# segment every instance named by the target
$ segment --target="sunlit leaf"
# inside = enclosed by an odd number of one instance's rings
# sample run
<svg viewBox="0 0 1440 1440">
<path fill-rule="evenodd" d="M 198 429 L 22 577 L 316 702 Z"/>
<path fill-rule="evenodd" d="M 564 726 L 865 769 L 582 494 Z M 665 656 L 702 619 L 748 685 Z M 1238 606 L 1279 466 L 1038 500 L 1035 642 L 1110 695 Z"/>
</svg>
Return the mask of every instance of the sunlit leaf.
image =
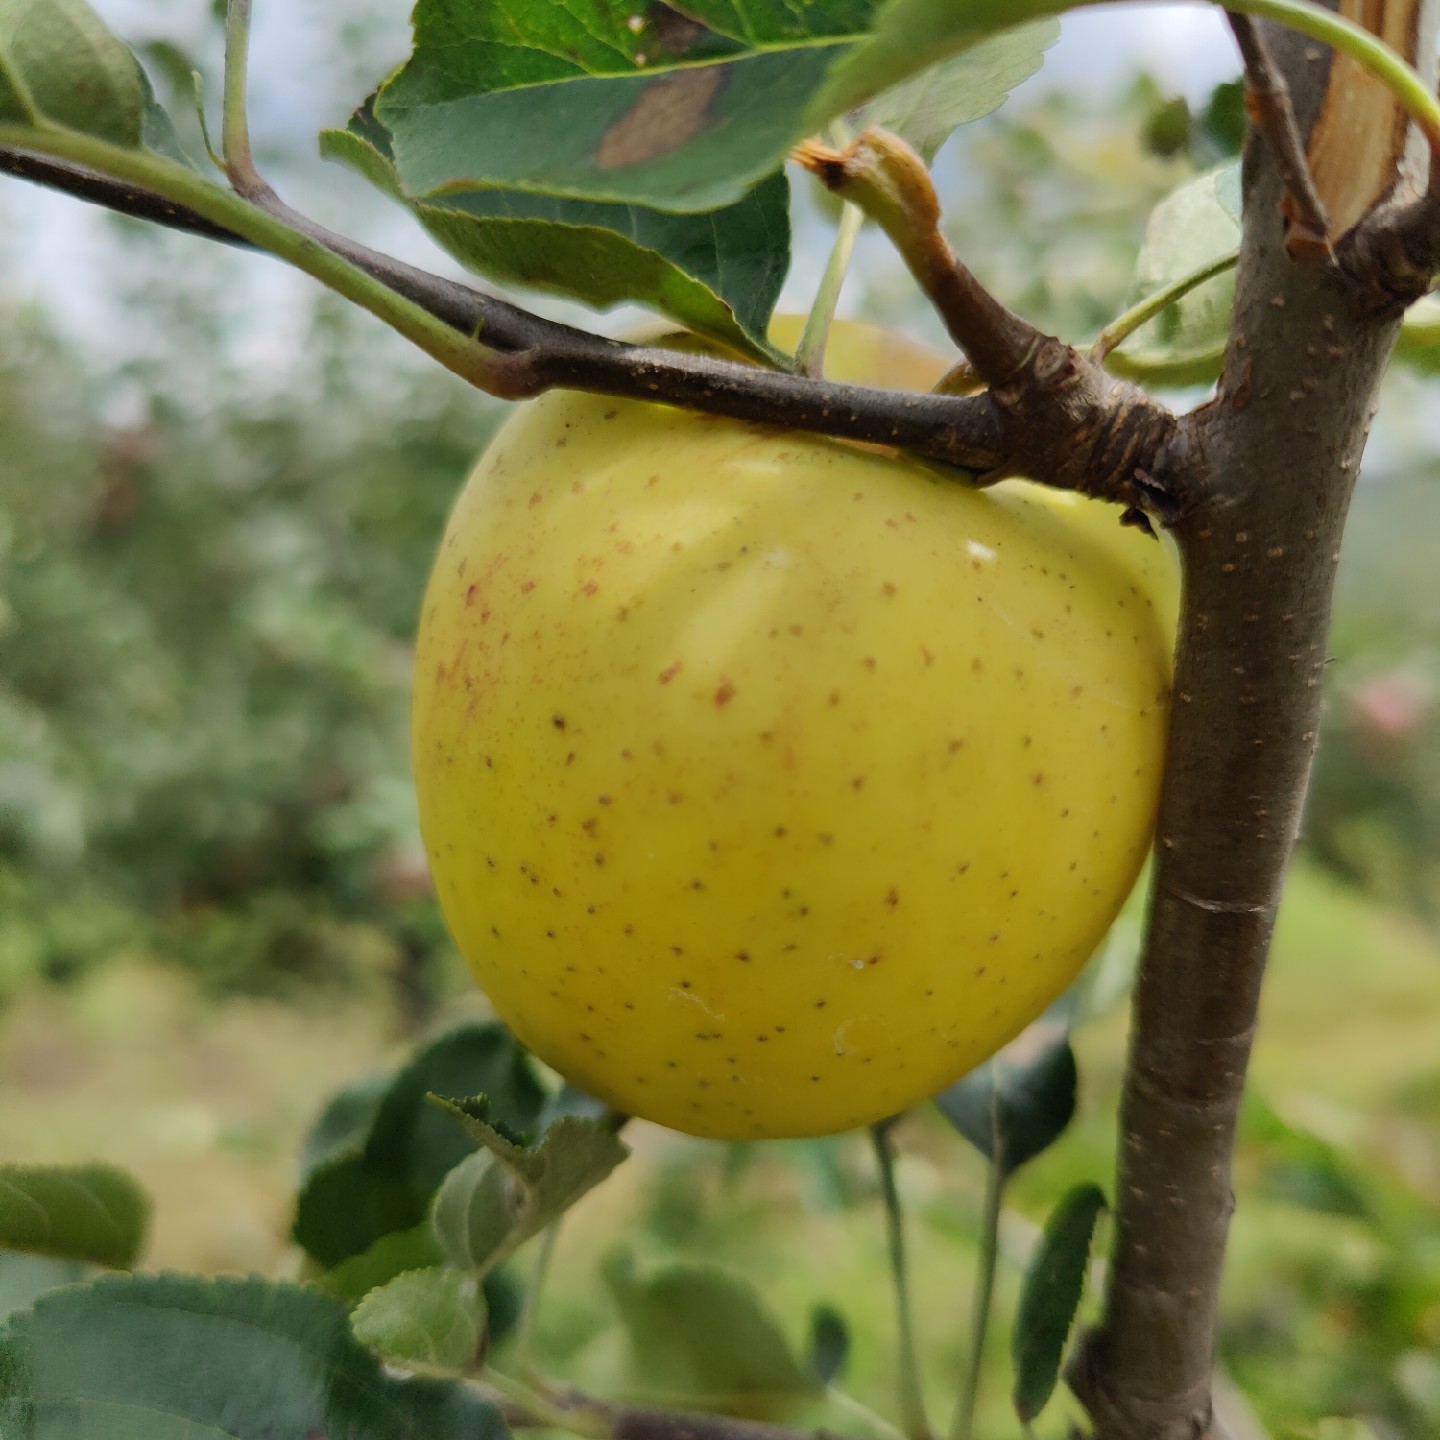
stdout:
<svg viewBox="0 0 1440 1440">
<path fill-rule="evenodd" d="M 486 1303 L 478 1278 L 449 1268 L 429 1268 L 404 1273 L 366 1295 L 351 1315 L 355 1336 L 389 1360 L 445 1371 L 467 1373 L 475 1369 L 483 1353 L 487 1330 Z"/>
<path fill-rule="evenodd" d="M 1037 1021 L 989 1061 L 935 1096 L 935 1104 L 962 1135 L 1007 1175 L 1047 1149 L 1065 1130 L 1074 1114 L 1077 1079 L 1076 1064 L 1064 1025 L 1050 1020 Z"/>
<path fill-rule="evenodd" d="M 148 1196 L 126 1172 L 105 1164 L 34 1166 L 0 1164 L 0 1249 L 18 1250 L 62 1260 L 82 1261 L 115 1268 L 128 1268 L 136 1264 L 148 1233 L 152 1207 Z"/>
<path fill-rule="evenodd" d="M 50 1293 L 0 1326 L 0 1434 L 48 1440 L 173 1440 L 203 1436 L 344 1436 L 348 1440 L 503 1440 L 508 1432 L 497 1410 L 460 1382 L 392 1378 L 352 1336 L 344 1306 L 315 1290 L 257 1280 L 125 1276 Z"/>
<path fill-rule="evenodd" d="M 516 1143 L 482 1120 L 452 1105 L 448 1108 L 483 1149 L 466 1158 L 447 1176 L 435 1198 L 431 1219 L 442 1249 L 452 1264 L 478 1274 L 493 1268 L 525 1241 L 551 1224 L 588 1191 L 605 1179 L 630 1152 L 605 1122 L 573 1115 L 556 1119 L 538 1145 L 527 1147 Z"/>
<path fill-rule="evenodd" d="M 352 1307 L 368 1293 L 408 1271 L 431 1267 L 442 1263 L 445 1258 L 428 1220 L 406 1230 L 396 1230 L 383 1235 L 364 1251 L 349 1258 L 317 1277 L 317 1284 Z"/>
<path fill-rule="evenodd" d="M 1066 1193 L 1050 1216 L 1026 1272 L 1012 1332 L 1012 1356 L 1015 1373 L 1012 1398 L 1018 1417 L 1027 1424 L 1039 1415 L 1052 1394 L 1059 1377 L 1065 1347 L 1080 1303 L 1096 1224 L 1106 1204 L 1103 1192 L 1093 1184 L 1080 1184 Z"/>
</svg>

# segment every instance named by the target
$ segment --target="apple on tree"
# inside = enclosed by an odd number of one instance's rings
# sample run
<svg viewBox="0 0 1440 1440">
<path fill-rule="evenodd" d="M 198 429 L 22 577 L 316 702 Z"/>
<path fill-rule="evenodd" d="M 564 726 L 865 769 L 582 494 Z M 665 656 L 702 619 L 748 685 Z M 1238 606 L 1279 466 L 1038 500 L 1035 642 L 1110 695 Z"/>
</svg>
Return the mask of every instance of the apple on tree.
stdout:
<svg viewBox="0 0 1440 1440">
<path fill-rule="evenodd" d="M 429 585 L 418 643 L 413 743 L 423 831 L 444 913 L 481 986 L 521 1040 L 568 1079 L 620 1109 L 700 1136 L 757 1137 L 821 1134 L 870 1123 L 927 1098 L 996 1051 L 1069 985 L 1135 883 L 1157 812 L 1178 589 L 1171 554 L 1098 502 L 1016 481 L 978 491 L 871 448 L 647 404 L 555 391 L 518 409 L 483 458 L 455 508 Z M 837 324 L 828 349 L 833 378 L 923 390 L 947 368 L 945 358 L 869 326 Z"/>
</svg>

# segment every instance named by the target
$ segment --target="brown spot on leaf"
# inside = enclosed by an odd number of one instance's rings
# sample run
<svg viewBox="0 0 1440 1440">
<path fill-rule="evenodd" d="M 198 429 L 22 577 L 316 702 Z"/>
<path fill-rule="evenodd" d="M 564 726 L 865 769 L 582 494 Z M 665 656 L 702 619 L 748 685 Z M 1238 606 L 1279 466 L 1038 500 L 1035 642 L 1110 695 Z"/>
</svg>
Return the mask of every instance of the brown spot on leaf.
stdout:
<svg viewBox="0 0 1440 1440">
<path fill-rule="evenodd" d="M 671 72 L 645 85 L 633 103 L 610 125 L 593 154 L 597 165 L 602 170 L 621 169 L 645 163 L 680 149 L 707 126 L 709 107 L 727 83 L 727 68 L 713 65 Z"/>
</svg>

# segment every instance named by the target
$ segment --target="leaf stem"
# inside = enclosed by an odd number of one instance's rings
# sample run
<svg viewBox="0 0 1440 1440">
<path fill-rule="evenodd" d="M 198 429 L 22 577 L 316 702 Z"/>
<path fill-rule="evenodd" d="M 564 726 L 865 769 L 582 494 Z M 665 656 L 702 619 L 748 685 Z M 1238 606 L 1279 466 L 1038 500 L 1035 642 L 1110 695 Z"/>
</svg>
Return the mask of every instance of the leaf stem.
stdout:
<svg viewBox="0 0 1440 1440">
<path fill-rule="evenodd" d="M 997 1266 L 999 1221 L 1005 1181 L 1005 1172 L 996 1134 L 997 1146 L 994 1160 L 989 1164 L 983 1210 L 980 1260 L 973 1297 L 970 1347 L 951 1431 L 951 1440 L 972 1440 L 983 1358 Z"/>
<path fill-rule="evenodd" d="M 926 1414 L 909 1283 L 902 1210 L 895 1179 L 895 1153 L 891 1138 L 892 1120 L 871 1127 L 871 1135 L 881 1186 L 885 1214 L 889 1265 L 896 1302 L 897 1317 L 899 1402 L 903 1429 L 914 1440 L 929 1440 L 933 1434 Z"/>
<path fill-rule="evenodd" d="M 225 172 L 239 193 L 248 197 L 264 184 L 255 167 L 248 125 L 247 96 L 251 0 L 227 0 L 225 21 L 225 56 L 222 99 L 222 120 L 221 141 Z"/>
<path fill-rule="evenodd" d="M 811 378 L 823 378 L 824 352 L 842 288 L 853 254 L 854 246 L 865 220 L 864 211 L 849 202 L 843 202 L 834 242 L 795 355 L 795 372 Z"/>
<path fill-rule="evenodd" d="M 1094 360 L 1102 362 L 1140 327 L 1164 311 L 1168 306 L 1205 282 L 1235 267 L 1238 261 L 1238 250 L 1232 250 L 1179 278 L 1125 311 L 1104 327 L 1092 345 L 1090 353 Z"/>
</svg>

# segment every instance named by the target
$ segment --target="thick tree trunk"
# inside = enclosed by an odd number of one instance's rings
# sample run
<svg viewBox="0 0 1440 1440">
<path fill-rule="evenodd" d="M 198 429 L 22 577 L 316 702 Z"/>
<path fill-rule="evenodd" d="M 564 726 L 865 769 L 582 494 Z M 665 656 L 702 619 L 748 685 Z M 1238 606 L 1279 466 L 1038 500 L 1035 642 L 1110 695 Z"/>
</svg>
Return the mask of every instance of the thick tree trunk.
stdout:
<svg viewBox="0 0 1440 1440">
<path fill-rule="evenodd" d="M 1230 1212 L 1232 1147 L 1265 962 L 1285 871 L 1299 823 L 1319 725 L 1332 591 L 1346 511 L 1398 320 L 1368 311 L 1354 285 L 1330 268 L 1300 265 L 1286 254 L 1281 184 L 1271 155 L 1252 138 L 1245 165 L 1245 228 L 1234 325 L 1218 397 L 1193 419 L 1205 502 L 1176 526 L 1186 577 L 1170 747 L 1147 944 L 1134 1002 L 1131 1050 L 1120 1118 L 1116 1242 L 1103 1320 L 1081 1348 L 1071 1378 L 1102 1440 L 1193 1440 L 1217 1434 L 1210 1397 L 1217 1304 Z M 1369 83 L 1312 42 L 1266 27 L 1267 39 L 1289 83 L 1322 197 L 1346 226 L 1392 188 L 1395 156 L 1382 144 L 1363 148 L 1359 119 L 1338 124 L 1340 94 Z M 1366 26 L 1392 37 L 1398 18 L 1422 64 L 1435 54 L 1436 5 L 1380 0 L 1353 10 Z M 1384 98 L 1364 114 L 1368 127 L 1394 125 Z"/>
</svg>

